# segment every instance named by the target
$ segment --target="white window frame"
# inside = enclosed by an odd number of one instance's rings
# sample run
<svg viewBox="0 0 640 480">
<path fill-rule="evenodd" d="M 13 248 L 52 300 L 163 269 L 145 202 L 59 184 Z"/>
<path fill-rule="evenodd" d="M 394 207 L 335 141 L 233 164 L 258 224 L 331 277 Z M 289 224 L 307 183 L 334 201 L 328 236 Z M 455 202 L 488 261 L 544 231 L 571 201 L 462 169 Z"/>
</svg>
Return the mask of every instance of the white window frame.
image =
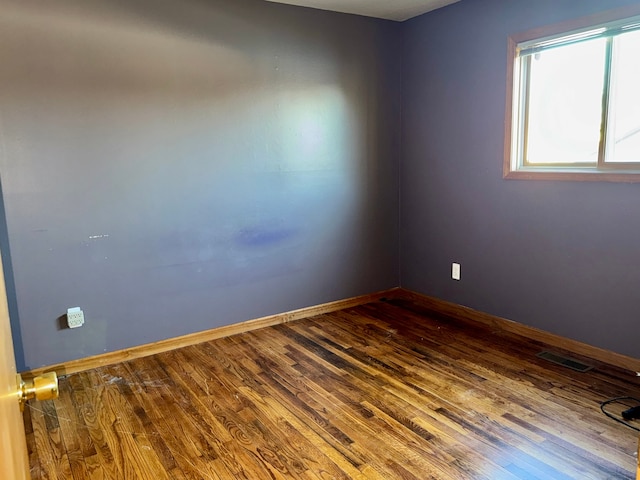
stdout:
<svg viewBox="0 0 640 480">
<path fill-rule="evenodd" d="M 523 54 L 568 44 L 588 38 L 608 37 L 632 29 L 640 29 L 640 5 L 635 5 L 549 26 L 535 29 L 510 36 L 508 43 L 507 90 L 505 121 L 505 135 L 503 177 L 507 179 L 634 182 L 640 182 L 640 163 L 604 163 L 604 151 L 606 139 L 606 132 L 601 132 L 599 158 L 596 166 L 576 165 L 523 165 L 523 145 L 526 134 L 525 127 L 526 82 L 522 74 Z M 609 82 L 611 51 L 611 39 L 607 45 L 606 72 L 603 103 L 603 126 L 606 122 L 609 90 Z"/>
</svg>

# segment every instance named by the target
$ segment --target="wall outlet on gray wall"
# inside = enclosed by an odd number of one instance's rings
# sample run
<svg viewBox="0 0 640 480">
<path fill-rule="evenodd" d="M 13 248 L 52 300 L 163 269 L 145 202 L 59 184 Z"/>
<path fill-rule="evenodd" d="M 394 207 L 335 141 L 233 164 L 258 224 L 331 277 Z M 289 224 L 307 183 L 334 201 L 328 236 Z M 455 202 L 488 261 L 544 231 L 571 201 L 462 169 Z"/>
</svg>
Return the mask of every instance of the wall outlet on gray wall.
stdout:
<svg viewBox="0 0 640 480">
<path fill-rule="evenodd" d="M 452 263 L 451 275 L 452 279 L 457 280 L 459 281 L 461 277 L 461 267 L 459 263 Z"/>
<path fill-rule="evenodd" d="M 72 307 L 67 310 L 67 323 L 69 328 L 76 328 L 81 327 L 84 323 L 84 314 L 80 307 Z"/>
</svg>

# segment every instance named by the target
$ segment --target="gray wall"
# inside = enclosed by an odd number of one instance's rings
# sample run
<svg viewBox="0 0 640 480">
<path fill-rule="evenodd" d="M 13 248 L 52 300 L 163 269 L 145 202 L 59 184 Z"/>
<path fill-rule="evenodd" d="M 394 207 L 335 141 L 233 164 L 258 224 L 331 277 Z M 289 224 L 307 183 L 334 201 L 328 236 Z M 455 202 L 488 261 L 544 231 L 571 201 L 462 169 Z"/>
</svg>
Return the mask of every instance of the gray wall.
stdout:
<svg viewBox="0 0 640 480">
<path fill-rule="evenodd" d="M 60 0 L 0 0 L 0 174 L 1 182 L 0 235 L 19 370 L 38 367 L 396 286 L 403 286 L 628 355 L 640 356 L 635 328 L 638 306 L 640 217 L 635 212 L 640 185 L 589 183 L 507 181 L 501 177 L 502 161 L 507 35 L 635 1 L 581 0 L 467 0 L 401 24 L 250 0 Z M 69 306 L 82 306 L 88 321 L 78 330 L 60 329 L 60 318 Z M 462 263 L 462 282 L 450 281 L 450 262 Z"/>
<path fill-rule="evenodd" d="M 640 310 L 640 250 L 637 245 L 640 238 L 640 184 L 584 183 L 502 180 L 506 79 L 507 35 L 638 1 L 602 0 L 465 0 L 449 7 L 404 23 L 403 72 L 403 153 L 401 167 L 401 280 L 405 287 L 627 355 L 640 356 L 638 317 Z M 449 278 L 453 261 L 462 263 L 462 279 L 459 283 Z"/>
<path fill-rule="evenodd" d="M 19 370 L 43 366 L 388 288 L 398 285 L 398 161 L 400 130 L 400 24 L 249 0 L 66 0 L 62 1 L 2 0 L 0 22 L 0 166 L 6 222 L 2 242 Z M 73 305 L 84 308 L 86 326 L 72 330 L 60 328 L 60 317 Z"/>
</svg>

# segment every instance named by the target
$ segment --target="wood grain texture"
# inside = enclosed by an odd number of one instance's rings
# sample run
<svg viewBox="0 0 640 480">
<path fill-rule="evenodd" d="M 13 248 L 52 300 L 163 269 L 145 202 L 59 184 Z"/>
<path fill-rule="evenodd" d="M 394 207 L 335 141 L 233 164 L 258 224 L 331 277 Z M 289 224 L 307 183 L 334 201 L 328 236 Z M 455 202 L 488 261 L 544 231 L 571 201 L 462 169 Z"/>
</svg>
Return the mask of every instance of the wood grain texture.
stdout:
<svg viewBox="0 0 640 480">
<path fill-rule="evenodd" d="M 18 399 L 18 384 L 11 329 L 3 271 L 2 261 L 0 258 L 0 425 L 2 430 L 0 434 L 0 479 L 29 480 L 28 467 L 28 459 L 27 440 L 34 440 L 25 438 L 25 433 L 22 427 L 22 417 L 20 411 Z"/>
<path fill-rule="evenodd" d="M 369 303 L 383 298 L 394 299 L 406 299 L 419 303 L 433 312 L 446 315 L 453 315 L 470 322 L 484 324 L 492 328 L 511 332 L 573 354 L 617 366 L 635 373 L 640 371 L 640 360 L 603 349 L 499 317 L 467 307 L 398 287 L 381 292 L 360 296 L 251 320 L 209 330 L 122 350 L 71 361 L 63 364 L 38 368 L 22 373 L 24 378 L 31 378 L 36 375 L 52 371 L 61 376 L 173 350 L 220 338 L 243 333 L 266 327 L 295 321 L 309 317 Z"/>
<path fill-rule="evenodd" d="M 628 370 L 630 376 L 635 376 L 635 372 L 640 372 L 640 359 L 634 358 L 590 345 L 516 322 L 467 307 L 404 289 L 401 289 L 394 293 L 396 297 L 404 298 L 419 303 L 430 311 L 446 315 L 451 315 L 475 323 L 483 324 L 491 328 L 497 329 L 516 334 L 548 345 L 556 348 L 556 350 L 563 351 L 600 362 L 610 364 Z"/>
<path fill-rule="evenodd" d="M 633 479 L 636 472 L 637 433 L 600 413 L 600 401 L 623 395 L 640 396 L 640 384 L 625 370 L 600 362 L 588 373 L 579 373 L 535 357 L 542 344 L 504 330 L 430 311 L 418 302 L 397 298 L 362 305 L 102 367 L 61 378 L 60 399 L 30 404 L 25 420 L 33 478 L 176 479 L 421 479 Z"/>
<path fill-rule="evenodd" d="M 220 338 L 270 326 L 293 321 L 308 317 L 368 303 L 389 296 L 395 296 L 400 289 L 396 287 L 388 290 L 326 303 L 268 316 L 181 336 L 120 350 L 69 361 L 58 365 L 45 366 L 20 373 L 25 378 L 31 378 L 48 372 L 55 371 L 60 376 L 84 371 L 102 366 L 109 365 L 164 352 Z"/>
<path fill-rule="evenodd" d="M 640 480 L 640 438 L 638 443 L 637 460 L 637 465 L 636 480 Z"/>
</svg>

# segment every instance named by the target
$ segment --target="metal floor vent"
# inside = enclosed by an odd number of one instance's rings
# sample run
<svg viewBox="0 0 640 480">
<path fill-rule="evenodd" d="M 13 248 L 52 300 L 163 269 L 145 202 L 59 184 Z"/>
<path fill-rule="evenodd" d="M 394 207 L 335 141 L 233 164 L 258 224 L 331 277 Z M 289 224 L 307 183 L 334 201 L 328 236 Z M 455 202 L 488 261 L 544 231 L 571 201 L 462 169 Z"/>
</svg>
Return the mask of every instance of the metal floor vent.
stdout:
<svg viewBox="0 0 640 480">
<path fill-rule="evenodd" d="M 546 360 L 566 367 L 580 372 L 585 372 L 591 370 L 593 366 L 588 365 L 562 355 L 547 351 L 542 351 L 535 356 Z"/>
</svg>

